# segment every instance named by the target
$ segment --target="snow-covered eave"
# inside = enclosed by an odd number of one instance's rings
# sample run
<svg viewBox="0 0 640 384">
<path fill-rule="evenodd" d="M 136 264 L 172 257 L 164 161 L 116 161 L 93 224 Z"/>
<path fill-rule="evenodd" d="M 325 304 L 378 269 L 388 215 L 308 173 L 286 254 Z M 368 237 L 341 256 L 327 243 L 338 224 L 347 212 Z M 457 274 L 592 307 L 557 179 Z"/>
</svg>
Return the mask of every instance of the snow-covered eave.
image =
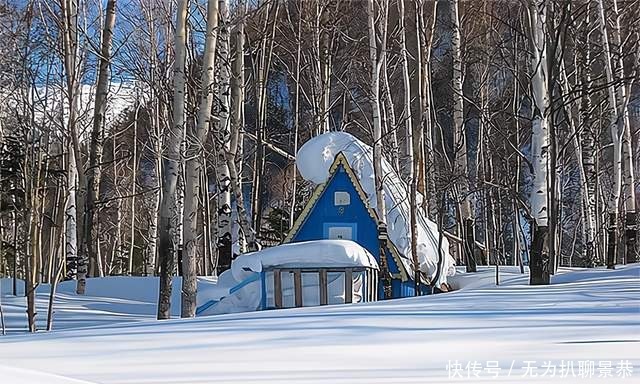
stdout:
<svg viewBox="0 0 640 384">
<path fill-rule="evenodd" d="M 348 240 L 331 240 L 325 239 L 285 244 L 241 255 L 234 260 L 232 268 L 239 268 L 246 272 L 260 272 L 274 268 L 349 268 L 362 267 L 374 269 L 379 269 L 375 258 L 364 248 L 354 241 Z M 317 259 L 308 256 L 314 254 L 319 255 Z"/>
</svg>

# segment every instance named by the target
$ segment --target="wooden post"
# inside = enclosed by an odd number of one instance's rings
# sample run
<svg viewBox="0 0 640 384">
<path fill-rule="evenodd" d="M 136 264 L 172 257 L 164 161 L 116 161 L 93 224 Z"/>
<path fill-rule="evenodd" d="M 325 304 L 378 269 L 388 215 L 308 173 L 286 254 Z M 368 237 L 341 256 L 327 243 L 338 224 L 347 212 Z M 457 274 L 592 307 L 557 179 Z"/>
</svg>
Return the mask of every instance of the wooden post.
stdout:
<svg viewBox="0 0 640 384">
<path fill-rule="evenodd" d="M 373 287 L 374 285 L 373 294 L 373 301 L 377 301 L 378 299 L 379 284 L 378 271 L 374 269 L 373 272 L 373 283 L 374 281 Z"/>
<path fill-rule="evenodd" d="M 295 306 L 298 307 L 302 307 L 303 305 L 302 294 L 302 290 L 301 273 L 300 269 L 295 269 L 293 270 L 294 276 L 294 284 Z"/>
<path fill-rule="evenodd" d="M 353 301 L 352 297 L 353 291 L 352 282 L 353 284 L 353 271 L 350 267 L 345 270 L 345 304 L 348 303 L 352 303 Z"/>
<path fill-rule="evenodd" d="M 278 269 L 274 269 L 273 273 L 274 279 L 274 298 L 275 308 L 278 309 L 283 308 L 282 302 L 282 298 L 281 275 L 281 271 Z"/>
<path fill-rule="evenodd" d="M 327 270 L 323 268 L 319 270 L 319 279 L 320 301 L 320 305 L 327 305 L 328 303 L 328 297 L 327 276 Z"/>
<path fill-rule="evenodd" d="M 364 293 L 366 299 L 363 301 L 368 302 L 372 300 L 371 294 L 373 282 L 371 278 L 371 272 L 369 269 L 365 269 L 364 273 L 363 274 L 364 283 L 363 287 L 367 290 Z"/>
</svg>

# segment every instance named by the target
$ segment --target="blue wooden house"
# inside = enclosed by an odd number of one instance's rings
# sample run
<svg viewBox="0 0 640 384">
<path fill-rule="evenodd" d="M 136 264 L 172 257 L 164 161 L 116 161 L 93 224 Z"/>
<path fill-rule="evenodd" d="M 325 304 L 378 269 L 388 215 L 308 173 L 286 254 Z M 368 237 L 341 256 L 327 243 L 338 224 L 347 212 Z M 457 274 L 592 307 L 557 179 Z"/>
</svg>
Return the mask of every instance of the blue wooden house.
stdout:
<svg viewBox="0 0 640 384">
<path fill-rule="evenodd" d="M 345 239 L 355 241 L 375 256 L 377 263 L 381 265 L 380 254 L 380 243 L 378 237 L 378 214 L 368 203 L 368 199 L 356 175 L 343 154 L 339 152 L 329 170 L 330 176 L 326 182 L 317 186 L 314 192 L 285 239 L 283 243 L 327 239 Z M 391 283 L 392 297 L 397 298 L 414 296 L 415 290 L 411 272 L 407 271 L 397 247 L 388 239 L 385 248 L 385 261 L 392 278 Z M 383 287 L 380 283 L 378 293 L 380 299 L 384 298 Z"/>
</svg>

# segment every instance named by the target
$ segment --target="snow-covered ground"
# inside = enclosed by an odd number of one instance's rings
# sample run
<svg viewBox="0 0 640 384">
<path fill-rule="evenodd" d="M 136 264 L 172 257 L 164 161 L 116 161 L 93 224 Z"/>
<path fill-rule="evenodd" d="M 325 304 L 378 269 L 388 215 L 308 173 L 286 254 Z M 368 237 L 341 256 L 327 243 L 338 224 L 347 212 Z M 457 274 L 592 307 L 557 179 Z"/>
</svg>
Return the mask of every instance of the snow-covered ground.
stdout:
<svg viewBox="0 0 640 384">
<path fill-rule="evenodd" d="M 56 303 L 55 332 L 18 335 L 18 329 L 24 329 L 24 299 L 7 296 L 7 281 L 3 282 L 2 301 L 11 334 L 0 338 L 0 383 L 321 383 L 364 383 L 505 382 L 522 383 L 571 382 L 636 383 L 640 378 L 640 264 L 617 269 L 565 270 L 553 277 L 551 286 L 533 287 L 527 285 L 527 276 L 510 267 L 501 270 L 501 286 L 494 286 L 494 268 L 487 268 L 474 275 L 458 274 L 450 283 L 463 289 L 452 293 L 382 302 L 247 313 L 158 322 L 154 320 L 157 280 L 140 278 L 109 278 L 88 280 L 88 296 L 77 298 L 66 284 L 62 285 Z M 46 288 L 37 295 L 42 305 L 39 311 L 43 318 Z M 211 283 L 201 280 L 201 287 Z"/>
</svg>

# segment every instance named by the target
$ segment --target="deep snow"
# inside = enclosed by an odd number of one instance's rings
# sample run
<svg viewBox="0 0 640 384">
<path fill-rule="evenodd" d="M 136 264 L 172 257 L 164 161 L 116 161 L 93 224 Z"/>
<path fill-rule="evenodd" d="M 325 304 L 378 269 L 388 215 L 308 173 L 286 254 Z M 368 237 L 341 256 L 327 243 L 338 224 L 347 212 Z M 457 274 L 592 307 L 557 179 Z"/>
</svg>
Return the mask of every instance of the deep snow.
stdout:
<svg viewBox="0 0 640 384">
<path fill-rule="evenodd" d="M 453 293 L 372 303 L 258 312 L 159 322 L 154 320 L 157 280 L 141 278 L 109 278 L 88 280 L 88 296 L 80 298 L 65 292 L 65 283 L 57 300 L 56 332 L 32 334 L 15 334 L 15 329 L 24 328 L 23 299 L 9 297 L 3 283 L 3 305 L 14 334 L 0 338 L 0 383 L 73 383 L 77 380 L 95 383 L 318 383 L 354 383 L 515 382 L 638 382 L 640 362 L 640 264 L 617 269 L 565 270 L 553 277 L 551 286 L 527 286 L 527 276 L 510 267 L 503 268 L 500 287 L 494 287 L 494 268 L 482 268 L 476 275 L 458 274 L 450 283 L 463 289 Z M 542 377 L 544 361 L 557 365 L 556 374 Z M 560 366 L 570 362 L 575 366 L 567 377 L 560 377 Z M 487 366 L 495 363 L 501 368 L 496 379 Z M 607 372 L 609 362 L 613 378 L 605 379 L 597 377 Z M 589 362 L 593 363 L 592 380 L 578 376 L 589 374 Z M 115 288 L 119 297 L 106 297 L 106 293 Z M 478 378 L 466 378 L 474 373 L 473 368 L 480 368 Z M 631 377 L 622 378 L 617 374 L 630 373 L 625 367 L 631 368 Z"/>
</svg>

